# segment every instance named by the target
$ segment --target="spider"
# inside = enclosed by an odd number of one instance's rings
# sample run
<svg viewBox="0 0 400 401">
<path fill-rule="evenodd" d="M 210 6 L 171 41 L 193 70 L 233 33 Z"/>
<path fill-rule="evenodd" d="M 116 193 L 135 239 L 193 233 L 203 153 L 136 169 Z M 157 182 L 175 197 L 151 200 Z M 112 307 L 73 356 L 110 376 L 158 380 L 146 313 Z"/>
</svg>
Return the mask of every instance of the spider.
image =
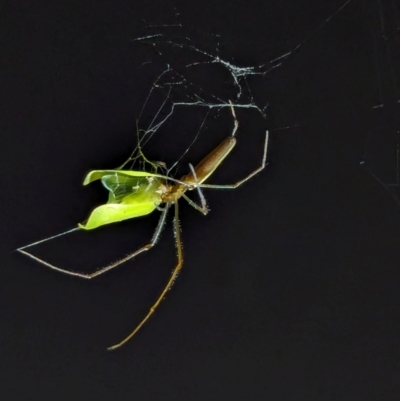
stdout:
<svg viewBox="0 0 400 401">
<path fill-rule="evenodd" d="M 179 199 L 183 198 L 193 207 L 204 215 L 208 213 L 207 203 L 200 189 L 206 188 L 215 189 L 236 189 L 265 168 L 266 162 L 269 132 L 266 132 L 261 165 L 247 176 L 233 184 L 224 185 L 204 184 L 236 145 L 236 139 L 235 135 L 239 125 L 232 102 L 229 102 L 234 124 L 232 132 L 195 167 L 189 164 L 190 172 L 179 180 L 168 176 L 144 171 L 137 171 L 121 169 L 111 170 L 94 170 L 88 173 L 83 183 L 83 186 L 100 179 L 105 188 L 109 190 L 109 198 L 107 203 L 94 209 L 86 222 L 71 230 L 30 244 L 16 249 L 21 253 L 54 270 L 70 275 L 86 279 L 92 279 L 126 262 L 139 254 L 152 248 L 157 242 L 165 224 L 167 215 L 173 204 L 174 208 L 174 230 L 176 239 L 177 263 L 172 272 L 171 276 L 161 293 L 146 315 L 129 335 L 121 341 L 106 349 L 114 350 L 120 347 L 130 340 L 141 328 L 156 310 L 173 284 L 183 265 L 183 258 L 181 234 L 179 220 Z M 146 215 L 157 209 L 162 212 L 150 242 L 123 258 L 93 272 L 85 274 L 68 270 L 58 267 L 43 260 L 26 251 L 25 249 L 57 237 L 80 229 L 91 230 L 107 224 Z M 191 200 L 185 193 L 195 189 L 199 193 L 200 205 Z"/>
</svg>

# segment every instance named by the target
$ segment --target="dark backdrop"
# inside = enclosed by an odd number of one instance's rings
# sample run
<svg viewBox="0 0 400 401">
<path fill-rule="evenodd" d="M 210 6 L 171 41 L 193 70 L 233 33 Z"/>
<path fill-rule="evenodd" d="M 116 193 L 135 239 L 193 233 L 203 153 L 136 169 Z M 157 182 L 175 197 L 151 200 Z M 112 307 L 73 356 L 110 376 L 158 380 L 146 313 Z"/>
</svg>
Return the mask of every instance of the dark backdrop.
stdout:
<svg viewBox="0 0 400 401">
<path fill-rule="evenodd" d="M 395 2 L 353 1 L 336 14 L 342 0 L 325 2 L 299 1 L 194 1 L 120 1 L 8 2 L 2 13 L 2 162 L 1 271 L 1 391 L 3 400 L 341 400 L 397 400 L 400 396 L 399 250 L 400 218 L 397 187 L 383 187 L 396 181 L 396 147 L 400 125 L 398 121 L 399 17 Z M 106 347 L 123 338 L 143 316 L 165 283 L 175 262 L 171 226 L 166 227 L 159 245 L 150 252 L 91 282 L 55 273 L 12 251 L 17 247 L 70 228 L 86 217 L 91 207 L 105 198 L 100 187 L 82 188 L 80 184 L 88 169 L 117 166 L 134 145 L 135 121 L 154 78 L 143 63 L 158 50 L 139 46 L 132 39 L 152 33 L 149 24 L 181 24 L 183 36 L 196 35 L 197 47 L 216 52 L 211 33 L 220 44 L 219 55 L 237 65 L 253 65 L 273 59 L 302 43 L 301 47 L 261 81 L 251 81 L 258 100 L 267 106 L 267 121 L 239 110 L 238 148 L 216 174 L 213 183 L 233 182 L 258 165 L 264 130 L 271 129 L 269 164 L 265 171 L 237 191 L 204 191 L 212 211 L 206 218 L 185 204 L 181 209 L 185 259 L 184 270 L 157 313 L 131 342 L 117 352 L 105 352 Z M 149 237 L 157 215 L 116 225 L 99 232 L 49 243 L 39 251 L 48 260 L 57 260 L 65 267 L 90 270 L 137 247 Z M 160 149 L 156 140 L 148 146 L 149 157 L 170 162 L 188 132 L 177 123 Z M 193 164 L 212 149 L 213 144 L 199 138 L 191 150 Z M 202 118 L 183 113 L 178 121 L 200 123 Z M 219 138 L 229 134 L 231 124 L 228 114 Z"/>
</svg>

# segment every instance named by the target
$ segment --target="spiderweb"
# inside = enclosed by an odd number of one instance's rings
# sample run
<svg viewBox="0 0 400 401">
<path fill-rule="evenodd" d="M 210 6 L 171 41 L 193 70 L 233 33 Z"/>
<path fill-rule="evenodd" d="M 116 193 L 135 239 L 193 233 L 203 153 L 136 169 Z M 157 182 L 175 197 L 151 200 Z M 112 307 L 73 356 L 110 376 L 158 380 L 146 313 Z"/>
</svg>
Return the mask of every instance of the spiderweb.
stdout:
<svg viewBox="0 0 400 401">
<path fill-rule="evenodd" d="M 240 146 L 243 156 L 238 157 L 242 171 L 251 171 L 257 142 L 261 144 L 266 128 L 272 132 L 298 126 L 298 121 L 290 121 L 274 126 L 270 117 L 270 89 L 265 78 L 275 71 L 282 69 L 329 25 L 356 4 L 356 15 L 364 18 L 371 41 L 370 48 L 376 68 L 376 83 L 370 87 L 376 91 L 376 102 L 370 107 L 377 115 L 377 130 L 365 133 L 364 152 L 360 163 L 366 170 L 393 198 L 400 206 L 399 193 L 399 112 L 400 92 L 398 87 L 399 53 L 398 41 L 400 24 L 399 11 L 395 3 L 390 1 L 376 1 L 366 4 L 348 0 L 341 4 L 297 43 L 273 59 L 244 66 L 224 55 L 222 38 L 217 35 L 205 36 L 186 35 L 183 26 L 148 26 L 145 33 L 133 39 L 133 45 L 147 50 L 147 54 L 142 62 L 142 71 L 154 77 L 136 120 L 136 146 L 127 160 L 118 167 L 158 172 L 176 177 L 187 172 L 187 162 L 196 163 L 231 132 L 232 120 L 230 113 L 230 101 L 234 104 L 241 130 L 237 133 L 245 139 Z M 129 239 L 127 250 L 134 246 Z M 96 243 L 98 234 L 92 235 Z M 249 157 L 251 147 L 254 155 Z M 244 137 L 242 128 L 247 128 Z"/>
</svg>

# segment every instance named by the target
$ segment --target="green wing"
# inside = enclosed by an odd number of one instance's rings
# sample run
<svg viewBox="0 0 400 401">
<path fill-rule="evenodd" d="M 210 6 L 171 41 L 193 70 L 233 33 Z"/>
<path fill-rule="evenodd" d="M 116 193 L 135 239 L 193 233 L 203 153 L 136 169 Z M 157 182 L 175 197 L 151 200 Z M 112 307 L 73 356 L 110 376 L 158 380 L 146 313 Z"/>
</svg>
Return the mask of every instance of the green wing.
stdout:
<svg viewBox="0 0 400 401">
<path fill-rule="evenodd" d="M 79 228 L 86 230 L 94 229 L 104 225 L 129 219 L 145 215 L 150 213 L 155 210 L 156 206 L 155 202 L 143 202 L 139 204 L 108 204 L 102 205 L 93 210 L 86 224 L 79 224 Z"/>
<path fill-rule="evenodd" d="M 151 213 L 162 201 L 160 191 L 161 181 L 152 174 L 144 172 L 109 170 L 100 170 L 89 173 L 85 180 L 84 185 L 88 183 L 101 178 L 104 187 L 109 190 L 109 198 L 107 204 L 100 206 L 93 210 L 86 224 L 79 224 L 79 227 L 86 230 L 94 229 L 103 225 L 141 216 Z"/>
<path fill-rule="evenodd" d="M 103 176 L 108 175 L 117 174 L 121 176 L 136 177 L 156 177 L 159 175 L 142 171 L 119 170 L 93 170 L 88 173 L 84 180 L 83 185 L 87 185 L 92 182 L 96 180 L 101 179 Z"/>
<path fill-rule="evenodd" d="M 118 203 L 127 195 L 133 194 L 138 192 L 143 185 L 148 184 L 147 177 L 130 177 L 115 173 L 111 175 L 104 175 L 101 179 L 103 186 L 110 191 L 109 196 L 108 203 L 115 202 L 113 203 Z"/>
</svg>

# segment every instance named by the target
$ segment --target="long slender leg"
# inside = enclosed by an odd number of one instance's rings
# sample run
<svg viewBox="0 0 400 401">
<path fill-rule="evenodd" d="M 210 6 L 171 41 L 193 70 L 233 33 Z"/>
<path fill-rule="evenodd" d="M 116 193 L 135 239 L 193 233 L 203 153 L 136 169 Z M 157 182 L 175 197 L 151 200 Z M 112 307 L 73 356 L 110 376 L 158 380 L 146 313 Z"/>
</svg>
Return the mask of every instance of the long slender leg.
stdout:
<svg viewBox="0 0 400 401">
<path fill-rule="evenodd" d="M 155 311 L 164 298 L 167 292 L 173 285 L 182 267 L 183 263 L 183 257 L 181 236 L 179 220 L 179 209 L 177 199 L 175 202 L 174 228 L 176 240 L 177 257 L 178 261 L 176 266 L 173 271 L 169 280 L 165 287 L 156 301 L 151 307 L 148 313 L 144 318 L 129 335 L 120 342 L 106 349 L 108 350 L 114 350 L 120 347 L 130 340 L 141 328 L 151 316 Z"/>
<path fill-rule="evenodd" d="M 234 137 L 239 126 L 239 122 L 238 121 L 234 110 L 234 106 L 232 102 L 229 99 L 229 101 L 231 108 L 232 115 L 234 119 L 234 126 L 233 130 L 231 134 L 232 137 Z"/>
<path fill-rule="evenodd" d="M 267 130 L 265 139 L 263 155 L 261 166 L 252 172 L 247 176 L 241 180 L 233 184 L 218 185 L 216 184 L 199 184 L 198 186 L 201 188 L 227 189 L 234 189 L 238 187 L 243 184 L 254 176 L 265 168 L 266 164 L 267 153 L 268 145 L 269 132 Z"/>
<path fill-rule="evenodd" d="M 59 237 L 60 237 L 75 231 L 80 230 L 79 226 L 75 228 L 71 229 L 61 233 L 51 236 L 41 240 L 35 242 L 24 246 L 17 249 L 15 250 L 25 254 L 27 252 L 23 252 L 23 250 L 30 247 L 35 246 L 53 239 Z"/>
<path fill-rule="evenodd" d="M 201 204 L 201 208 L 196 204 L 197 207 L 194 207 L 198 210 L 205 215 L 208 214 L 208 210 L 207 203 L 199 185 L 195 169 L 191 163 L 189 163 L 189 166 L 195 181 L 195 186 L 199 196 Z M 194 202 L 190 200 L 189 203 L 192 207 Z M 186 195 L 184 199 L 188 200 Z"/>
<path fill-rule="evenodd" d="M 182 196 L 189 204 L 191 206 L 198 211 L 204 215 L 207 215 L 209 211 L 208 207 L 206 210 L 205 210 L 195 202 L 189 198 L 186 194 L 182 194 Z"/>
<path fill-rule="evenodd" d="M 157 242 L 160 236 L 162 229 L 165 224 L 166 217 L 169 207 L 168 203 L 163 210 L 158 223 L 153 235 L 151 241 L 147 244 L 123 258 L 114 262 L 107 266 L 95 271 L 91 273 L 80 273 L 71 271 L 58 267 L 43 260 L 25 251 L 21 248 L 16 250 L 24 254 L 34 260 L 52 269 L 68 275 L 70 275 L 86 279 L 91 279 L 100 275 L 120 265 L 133 258 L 139 254 L 152 248 Z"/>
</svg>

